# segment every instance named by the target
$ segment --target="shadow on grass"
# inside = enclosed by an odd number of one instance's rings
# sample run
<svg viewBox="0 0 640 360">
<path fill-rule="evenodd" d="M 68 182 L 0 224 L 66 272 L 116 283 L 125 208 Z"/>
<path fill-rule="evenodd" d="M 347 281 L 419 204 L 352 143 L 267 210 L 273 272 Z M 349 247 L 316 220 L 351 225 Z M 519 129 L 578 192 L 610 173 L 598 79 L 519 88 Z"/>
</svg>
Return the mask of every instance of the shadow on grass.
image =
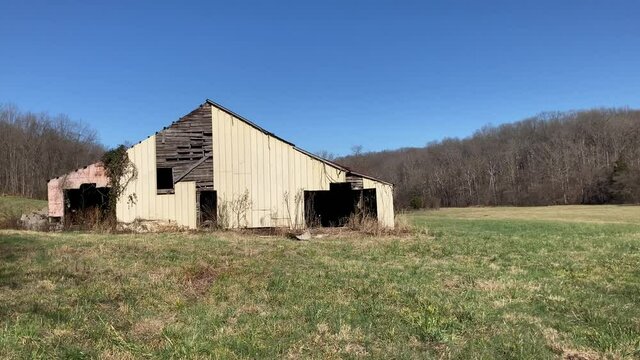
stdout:
<svg viewBox="0 0 640 360">
<path fill-rule="evenodd" d="M 33 257 L 42 257 L 45 250 L 44 242 L 47 241 L 32 235 L 15 234 L 5 235 L 0 235 L 0 288 L 7 287 L 14 289 L 20 287 L 24 282 L 29 270 L 27 264 Z"/>
</svg>

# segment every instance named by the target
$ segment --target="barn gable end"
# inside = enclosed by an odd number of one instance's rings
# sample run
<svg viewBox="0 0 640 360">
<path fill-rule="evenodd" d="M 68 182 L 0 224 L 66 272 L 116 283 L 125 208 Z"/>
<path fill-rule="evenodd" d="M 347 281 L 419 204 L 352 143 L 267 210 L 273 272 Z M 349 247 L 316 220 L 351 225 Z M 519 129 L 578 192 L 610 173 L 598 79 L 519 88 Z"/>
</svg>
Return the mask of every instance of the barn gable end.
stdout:
<svg viewBox="0 0 640 360">
<path fill-rule="evenodd" d="M 137 170 L 137 177 L 131 180 L 117 204 L 116 211 L 118 221 L 127 222 L 138 220 L 164 221 L 191 228 L 217 224 L 222 227 L 280 227 L 301 228 L 311 225 L 342 225 L 349 214 L 364 212 L 376 217 L 381 225 L 394 227 L 393 200 L 393 185 L 352 171 L 340 165 L 307 152 L 214 102 L 207 100 L 204 104 L 164 129 L 128 149 L 127 154 Z M 49 205 L 59 207 L 57 199 Z"/>
</svg>

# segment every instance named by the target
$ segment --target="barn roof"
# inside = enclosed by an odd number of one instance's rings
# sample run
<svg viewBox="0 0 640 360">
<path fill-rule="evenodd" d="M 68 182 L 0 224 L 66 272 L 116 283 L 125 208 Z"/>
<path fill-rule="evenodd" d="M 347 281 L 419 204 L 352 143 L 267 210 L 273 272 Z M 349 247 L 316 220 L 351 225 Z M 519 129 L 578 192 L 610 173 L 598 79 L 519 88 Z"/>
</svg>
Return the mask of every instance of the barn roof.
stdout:
<svg viewBox="0 0 640 360">
<path fill-rule="evenodd" d="M 275 138 L 283 142 L 288 144 L 298 151 L 317 160 L 339 169 L 352 174 L 358 176 L 372 180 L 390 185 L 394 185 L 392 183 L 367 175 L 356 172 L 344 166 L 337 163 L 321 157 L 317 155 L 298 147 L 294 144 L 270 132 L 244 117 L 221 105 L 209 99 L 206 99 L 205 103 L 215 107 L 229 114 L 251 126 L 265 134 Z"/>
<path fill-rule="evenodd" d="M 298 147 L 293 143 L 282 138 L 256 124 L 248 119 L 225 107 L 209 99 L 206 99 L 204 104 L 207 104 L 217 108 L 244 122 L 259 131 L 267 135 L 277 139 L 291 146 L 296 150 L 306 155 L 333 167 L 352 174 L 358 176 L 372 180 L 390 185 L 394 185 L 392 183 L 367 175 L 353 171 L 350 169 L 333 161 L 321 157 L 317 155 Z M 66 174 L 86 168 L 92 164 L 76 169 Z M 48 181 L 59 178 L 60 176 L 46 180 Z"/>
</svg>

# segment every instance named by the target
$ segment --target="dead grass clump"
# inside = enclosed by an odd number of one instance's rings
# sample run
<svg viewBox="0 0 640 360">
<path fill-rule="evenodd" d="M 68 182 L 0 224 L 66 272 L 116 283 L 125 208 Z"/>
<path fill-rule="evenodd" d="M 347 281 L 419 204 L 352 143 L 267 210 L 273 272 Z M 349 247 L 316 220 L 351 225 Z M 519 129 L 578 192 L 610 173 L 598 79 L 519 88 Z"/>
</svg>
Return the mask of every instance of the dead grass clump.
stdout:
<svg viewBox="0 0 640 360">
<path fill-rule="evenodd" d="M 117 223 L 114 219 L 107 214 L 104 210 L 97 207 L 94 207 L 75 211 L 65 217 L 63 227 L 64 230 L 83 230 L 101 233 L 112 233 L 116 229 Z"/>
<path fill-rule="evenodd" d="M 125 360 L 136 359 L 136 356 L 124 350 L 118 349 L 107 349 L 103 351 L 102 351 L 99 356 L 98 358 L 101 360 Z"/>
<path fill-rule="evenodd" d="M 323 358 L 358 358 L 367 357 L 369 354 L 367 350 L 363 345 L 364 341 L 364 333 L 358 328 L 353 329 L 348 325 L 342 325 L 338 332 L 332 332 L 330 328 L 327 324 L 322 323 L 317 325 L 317 331 L 302 342 L 295 345 L 289 349 L 286 358 L 291 359 L 304 359 L 309 358 L 310 353 L 318 351 L 321 353 Z"/>
<path fill-rule="evenodd" d="M 215 268 L 209 264 L 203 262 L 184 268 L 183 273 L 183 281 L 187 292 L 193 295 L 199 296 L 205 294 L 213 283 L 226 269 L 219 269 Z"/>
<path fill-rule="evenodd" d="M 291 228 L 283 227 L 266 227 L 264 228 L 249 228 L 231 229 L 227 229 L 233 232 L 249 235 L 254 235 L 260 237 L 285 237 L 289 236 L 292 232 Z"/>
<path fill-rule="evenodd" d="M 165 268 L 158 268 L 152 270 L 147 273 L 149 280 L 152 284 L 157 284 L 161 283 L 166 280 L 169 276 L 171 272 L 169 269 Z"/>
<path fill-rule="evenodd" d="M 355 213 L 350 216 L 345 224 L 345 227 L 353 231 L 368 235 L 377 236 L 384 236 L 403 235 L 411 233 L 414 229 L 410 224 L 409 220 L 404 214 L 400 214 L 395 217 L 395 225 L 393 229 L 380 224 L 377 218 L 365 213 Z"/>
<path fill-rule="evenodd" d="M 480 290 L 489 292 L 493 292 L 502 291 L 506 288 L 506 284 L 504 282 L 493 280 L 480 280 L 476 282 L 476 287 Z"/>
<path fill-rule="evenodd" d="M 449 289 L 458 289 L 463 287 L 462 279 L 458 276 L 454 275 L 447 277 L 445 277 L 442 283 L 444 288 Z"/>
<path fill-rule="evenodd" d="M 146 341 L 151 341 L 158 338 L 162 333 L 167 326 L 175 321 L 175 316 L 163 316 L 161 317 L 157 317 L 145 318 L 141 320 L 134 324 L 131 330 L 131 333 L 135 338 Z"/>
<path fill-rule="evenodd" d="M 555 329 L 551 328 L 546 328 L 543 332 L 549 348 L 566 360 L 594 360 L 604 358 L 599 354 L 592 350 L 577 350 L 568 346 L 561 338 L 560 334 Z"/>
<path fill-rule="evenodd" d="M 415 229 L 406 213 L 400 213 L 395 215 L 394 220 L 395 227 L 394 230 L 399 233 L 410 233 L 414 231 Z"/>
<path fill-rule="evenodd" d="M 8 212 L 4 212 L 0 213 L 0 229 L 20 229 L 20 214 L 10 212 L 6 211 Z"/>
</svg>

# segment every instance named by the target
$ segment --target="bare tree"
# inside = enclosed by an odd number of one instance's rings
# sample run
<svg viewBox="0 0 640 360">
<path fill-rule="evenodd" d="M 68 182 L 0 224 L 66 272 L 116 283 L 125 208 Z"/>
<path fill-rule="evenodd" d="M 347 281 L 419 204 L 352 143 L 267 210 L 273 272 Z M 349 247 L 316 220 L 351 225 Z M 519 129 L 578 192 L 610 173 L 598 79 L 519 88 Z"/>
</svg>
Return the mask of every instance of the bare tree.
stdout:
<svg viewBox="0 0 640 360">
<path fill-rule="evenodd" d="M 52 116 L 45 113 L 37 114 L 29 112 L 22 112 L 13 105 L 0 106 L 0 193 L 17 195 L 36 198 L 46 198 L 46 181 L 51 178 L 62 175 L 72 170 L 89 164 L 98 160 L 104 151 L 103 146 L 98 143 L 95 131 L 81 123 L 72 121 L 65 115 Z"/>
<path fill-rule="evenodd" d="M 395 184 L 395 199 L 397 207 L 440 205 L 447 206 L 492 205 L 534 205 L 627 202 L 640 202 L 640 149 L 640 111 L 625 109 L 595 109 L 581 112 L 545 113 L 515 123 L 498 126 L 485 126 L 470 137 L 463 139 L 446 139 L 428 144 L 424 147 L 362 154 L 361 148 L 354 149 L 353 154 L 336 160 L 347 166 L 382 178 Z"/>
</svg>

